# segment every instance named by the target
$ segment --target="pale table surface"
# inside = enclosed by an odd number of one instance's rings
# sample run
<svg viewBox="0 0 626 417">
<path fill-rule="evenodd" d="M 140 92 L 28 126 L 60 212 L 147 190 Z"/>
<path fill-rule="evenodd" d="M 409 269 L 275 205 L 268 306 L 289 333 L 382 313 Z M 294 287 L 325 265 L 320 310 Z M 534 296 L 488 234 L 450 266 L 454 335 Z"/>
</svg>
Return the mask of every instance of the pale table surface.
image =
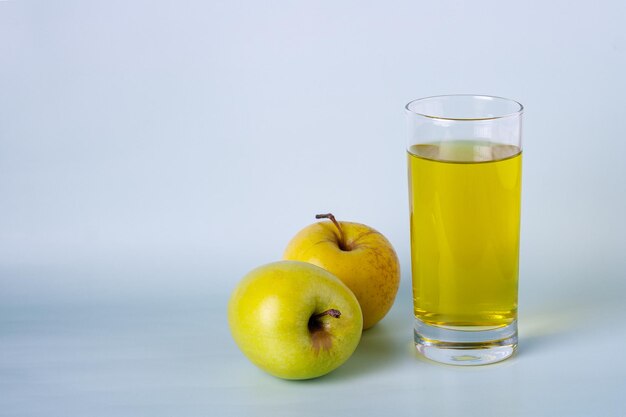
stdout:
<svg viewBox="0 0 626 417">
<path fill-rule="evenodd" d="M 477 367 L 458 367 L 435 364 L 417 355 L 411 342 L 411 303 L 408 283 L 404 280 L 394 308 L 383 321 L 363 335 L 362 342 L 347 363 L 333 373 L 315 380 L 294 382 L 272 378 L 250 364 L 238 350 L 230 336 L 225 317 L 228 289 L 201 285 L 189 289 L 116 292 L 111 285 L 106 291 L 65 283 L 63 290 L 13 285 L 0 304 L 0 416 L 340 416 L 344 415 L 443 416 L 626 416 L 626 332 L 623 282 L 619 276 L 585 288 L 581 283 L 569 292 L 543 286 L 540 281 L 528 279 L 521 287 L 520 348 L 516 356 L 499 364 Z M 13 274 L 28 283 L 28 274 Z"/>
</svg>

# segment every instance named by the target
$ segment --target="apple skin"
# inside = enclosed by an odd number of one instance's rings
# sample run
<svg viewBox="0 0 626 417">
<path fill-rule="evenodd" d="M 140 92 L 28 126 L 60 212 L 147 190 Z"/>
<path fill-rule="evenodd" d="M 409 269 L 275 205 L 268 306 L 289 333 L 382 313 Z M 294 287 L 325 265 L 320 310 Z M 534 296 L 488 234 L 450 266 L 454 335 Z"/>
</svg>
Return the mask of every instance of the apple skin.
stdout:
<svg viewBox="0 0 626 417">
<path fill-rule="evenodd" d="M 392 245 L 381 233 L 366 225 L 350 222 L 337 222 L 341 227 L 341 232 L 332 222 L 322 221 L 310 225 L 299 231 L 289 243 L 282 258 L 308 262 L 323 268 L 339 278 L 349 287 L 356 296 L 360 304 L 364 319 L 364 329 L 371 328 L 384 317 L 393 305 L 400 284 L 400 269 L 398 257 Z M 340 248 L 342 233 L 346 250 Z"/>
<path fill-rule="evenodd" d="M 228 306 L 228 321 L 233 338 L 238 346 L 251 362 L 271 375 L 287 379 L 309 379 L 325 375 L 343 364 L 352 354 L 360 341 L 362 330 L 362 313 L 357 299 L 345 284 L 326 270 L 308 263 L 293 261 L 279 261 L 256 268 L 245 276 L 232 293 Z M 337 310 L 342 314 L 337 318 L 330 315 L 314 317 L 332 309 Z M 309 322 L 316 324 L 311 329 Z"/>
</svg>

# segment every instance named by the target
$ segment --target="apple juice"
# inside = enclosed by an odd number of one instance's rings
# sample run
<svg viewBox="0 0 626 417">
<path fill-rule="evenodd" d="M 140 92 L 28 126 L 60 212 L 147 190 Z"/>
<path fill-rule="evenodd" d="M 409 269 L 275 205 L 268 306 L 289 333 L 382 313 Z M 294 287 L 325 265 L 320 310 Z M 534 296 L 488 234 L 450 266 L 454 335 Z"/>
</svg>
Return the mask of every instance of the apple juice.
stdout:
<svg viewBox="0 0 626 417">
<path fill-rule="evenodd" d="M 516 318 L 517 302 L 521 177 L 521 151 L 519 147 L 482 141 L 459 141 L 414 145 L 408 149 L 408 161 L 410 197 L 413 295 L 415 317 L 428 324 L 442 326 L 482 326 L 497 327 L 510 324 Z"/>
</svg>

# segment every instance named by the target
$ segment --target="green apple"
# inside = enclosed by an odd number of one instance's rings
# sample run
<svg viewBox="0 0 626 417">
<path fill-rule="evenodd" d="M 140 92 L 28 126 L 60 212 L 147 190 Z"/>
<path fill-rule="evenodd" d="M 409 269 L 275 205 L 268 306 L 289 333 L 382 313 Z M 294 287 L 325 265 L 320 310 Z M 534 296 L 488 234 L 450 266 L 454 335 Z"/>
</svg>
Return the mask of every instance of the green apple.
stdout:
<svg viewBox="0 0 626 417">
<path fill-rule="evenodd" d="M 362 224 L 349 222 L 338 222 L 331 213 L 317 215 L 316 218 L 329 218 L 332 222 L 320 222 L 309 225 L 296 234 L 289 243 L 283 255 L 284 259 L 303 261 L 322 267 L 341 279 L 352 291 L 356 296 L 362 309 L 364 321 L 364 329 L 370 328 L 383 318 L 393 305 L 398 290 L 400 279 L 400 270 L 399 261 L 395 251 L 391 244 L 382 234 L 370 227 Z"/>
<path fill-rule="evenodd" d="M 309 379 L 324 375 L 340 366 L 351 356 L 359 343 L 362 331 L 362 314 L 358 301 L 348 287 L 326 270 L 308 263 L 293 261 L 279 261 L 256 268 L 246 275 L 232 293 L 228 306 L 228 321 L 233 338 L 243 353 L 258 367 L 275 376 L 287 379 Z"/>
</svg>

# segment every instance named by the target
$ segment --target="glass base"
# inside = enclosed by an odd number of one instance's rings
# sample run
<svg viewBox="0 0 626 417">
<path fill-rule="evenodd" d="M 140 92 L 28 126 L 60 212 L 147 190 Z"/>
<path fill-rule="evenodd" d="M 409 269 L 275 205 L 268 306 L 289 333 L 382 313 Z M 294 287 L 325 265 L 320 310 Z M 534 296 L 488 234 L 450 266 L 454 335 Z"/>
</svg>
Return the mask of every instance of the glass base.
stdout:
<svg viewBox="0 0 626 417">
<path fill-rule="evenodd" d="M 437 362 L 454 365 L 484 365 L 499 362 L 508 358 L 514 353 L 517 347 L 517 321 L 513 321 L 510 325 L 495 328 L 480 326 L 436 326 L 427 324 L 415 318 L 414 338 L 417 350 L 427 358 Z"/>
</svg>

